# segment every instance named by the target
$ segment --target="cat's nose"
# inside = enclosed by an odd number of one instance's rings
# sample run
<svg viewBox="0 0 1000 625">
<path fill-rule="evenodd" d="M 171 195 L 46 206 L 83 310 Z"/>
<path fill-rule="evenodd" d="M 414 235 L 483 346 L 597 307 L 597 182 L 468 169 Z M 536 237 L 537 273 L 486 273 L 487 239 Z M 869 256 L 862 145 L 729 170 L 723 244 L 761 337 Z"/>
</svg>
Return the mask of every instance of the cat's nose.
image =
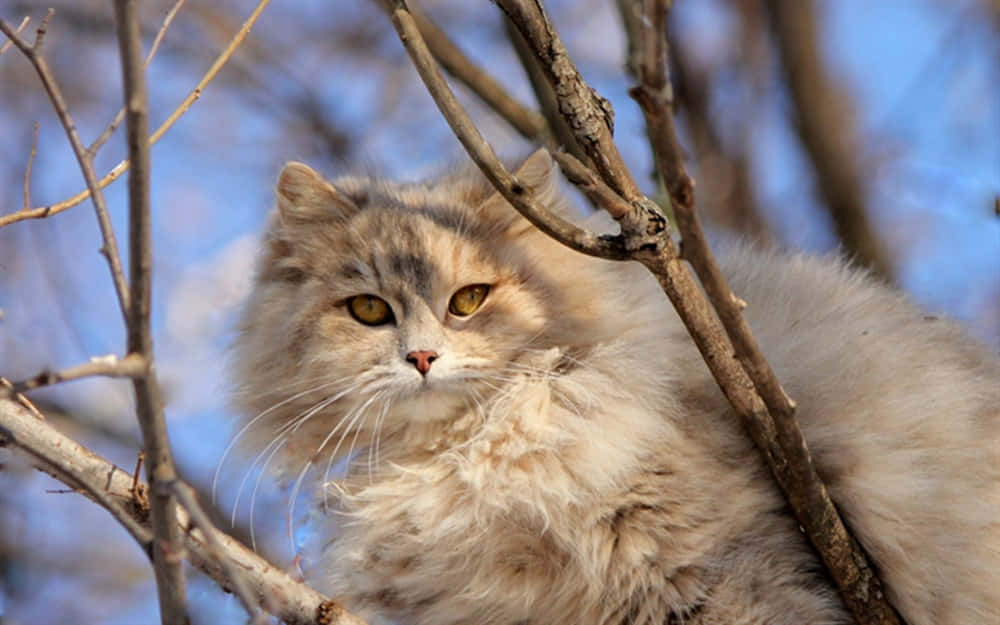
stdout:
<svg viewBox="0 0 1000 625">
<path fill-rule="evenodd" d="M 421 375 L 426 375 L 432 364 L 439 356 L 437 352 L 429 350 L 422 350 L 420 351 L 411 351 L 406 356 L 406 361 L 412 363 Z"/>
</svg>

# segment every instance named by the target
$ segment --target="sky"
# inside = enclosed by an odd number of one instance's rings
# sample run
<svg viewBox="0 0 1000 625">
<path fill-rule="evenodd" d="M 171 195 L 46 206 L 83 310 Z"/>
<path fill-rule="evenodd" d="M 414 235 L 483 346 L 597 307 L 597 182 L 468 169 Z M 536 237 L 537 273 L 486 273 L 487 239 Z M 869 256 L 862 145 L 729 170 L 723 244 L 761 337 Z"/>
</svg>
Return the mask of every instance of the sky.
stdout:
<svg viewBox="0 0 1000 625">
<path fill-rule="evenodd" d="M 955 316 L 996 352 L 1000 348 L 1000 222 L 991 204 L 1000 192 L 1000 50 L 996 29 L 976 18 L 977 2 L 916 0 L 819 1 L 824 48 L 834 73 L 854 97 L 861 134 L 856 155 L 874 182 L 869 199 L 877 231 L 898 261 L 900 286 L 931 312 Z M 288 138 L 289 121 L 241 92 L 209 86 L 197 103 L 153 150 L 154 259 L 154 338 L 173 445 L 183 473 L 207 491 L 233 431 L 227 401 L 226 359 L 238 307 L 250 288 L 255 254 L 281 164 L 290 159 L 309 159 L 314 150 Z M 325 26 L 348 28 L 368 5 L 360 0 L 273 4 L 253 34 L 275 44 L 289 79 L 262 88 L 295 92 L 294 75 L 311 81 L 330 115 L 350 131 L 352 162 L 321 161 L 327 173 L 377 170 L 387 177 L 415 179 L 462 154 L 395 42 L 389 39 L 334 62 L 319 46 L 297 45 L 297 29 L 310 35 Z M 52 219 L 12 225 L 0 233 L 0 376 L 17 379 L 123 349 L 124 333 L 106 269 L 97 251 L 100 242 L 91 206 L 83 204 Z M 73 595 L 72 591 L 123 586 L 118 603 L 58 607 L 86 622 L 130 624 L 155 621 L 155 593 L 141 553 L 101 509 L 73 495 L 51 493 L 56 483 L 20 467 L 8 450 L 0 450 L 0 489 L 5 530 L 28 548 L 35 562 L 20 562 L 0 596 L 0 621 L 34 623 L 53 606 L 35 598 Z M 756 116 L 749 135 L 758 200 L 783 245 L 822 253 L 836 247 L 828 220 L 815 199 L 806 159 L 784 114 L 790 104 L 780 87 L 771 84 L 761 96 L 769 106 Z M 586 11 L 571 11 L 566 1 L 550 3 L 557 26 L 588 79 L 616 107 L 616 139 L 634 172 L 651 168 L 640 113 L 625 93 L 631 82 L 621 74 L 624 43 L 610 2 L 588 1 Z M 0 119 L 6 163 L 25 162 L 33 120 L 42 123 L 32 188 L 35 204 L 57 201 L 78 191 L 82 182 L 56 121 L 44 106 L 25 112 L 3 85 L 11 64 L 24 62 L 10 51 L 0 58 Z M 38 395 L 74 409 L 109 434 L 86 441 L 124 468 L 134 465 L 134 451 L 119 442 L 135 440 L 128 387 L 120 382 L 89 379 Z M 115 111 L 116 48 L 111 38 L 83 44 L 61 31 L 58 10 L 47 43 L 54 67 L 92 72 L 109 86 L 107 98 L 87 100 L 76 118 L 85 138 L 95 136 Z M 463 21 L 463 31 L 452 33 L 463 48 L 514 85 L 513 92 L 528 102 L 531 88 L 516 74 L 516 57 L 495 41 L 496 15 L 455 1 L 428 3 L 437 16 Z M 676 3 L 679 21 L 697 56 L 708 62 L 732 53 L 737 26 L 720 1 Z M 194 84 L 214 51 L 193 58 L 167 51 L 149 69 L 153 126 L 167 115 Z M 264 549 L 287 562 L 286 493 L 266 479 L 253 519 Z M 210 583 L 194 582 L 190 592 L 198 623 L 242 623 L 239 607 Z M 460 90 L 489 140 L 505 154 L 525 153 L 528 146 Z M 736 115 L 745 85 L 723 78 L 713 95 L 713 113 L 725 120 Z M 245 462 L 229 460 L 220 470 L 219 502 L 228 514 L 245 475 Z M 177 46 L 202 45 L 199 15 L 182 13 L 167 39 Z M 125 187 L 121 180 L 105 190 L 121 246 L 127 233 Z M 121 133 L 98 155 L 97 169 L 104 172 L 125 155 Z M 0 201 L 0 214 L 21 207 L 20 179 Z M 0 17 L 15 23 L 25 11 L 23 5 L 0 0 Z M 236 518 L 245 525 L 250 518 L 245 491 Z M 66 574 L 38 576 L 66 553 L 75 554 L 53 568 Z M 109 551 L 117 555 L 113 570 L 96 566 Z M 254 61 L 236 55 L 231 72 Z M 241 19 L 251 7 L 245 2 L 232 9 Z M 37 19 L 43 12 L 30 2 L 26 6 Z"/>
</svg>

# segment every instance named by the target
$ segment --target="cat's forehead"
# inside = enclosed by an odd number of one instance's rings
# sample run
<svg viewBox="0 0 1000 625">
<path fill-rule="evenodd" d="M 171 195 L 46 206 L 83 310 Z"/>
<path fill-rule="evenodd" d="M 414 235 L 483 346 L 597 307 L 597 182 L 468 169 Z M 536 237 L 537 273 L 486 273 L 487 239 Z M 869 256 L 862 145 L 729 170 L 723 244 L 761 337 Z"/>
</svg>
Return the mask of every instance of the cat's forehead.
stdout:
<svg viewBox="0 0 1000 625">
<path fill-rule="evenodd" d="M 476 226 L 473 216 L 463 212 L 461 207 L 389 205 L 370 205 L 353 217 L 346 227 L 348 241 L 339 260 L 341 264 L 340 276 L 350 281 L 371 284 L 385 292 L 414 292 L 429 298 L 436 287 L 443 286 L 452 287 L 454 282 L 492 279 L 499 269 L 494 247 L 488 237 Z"/>
</svg>

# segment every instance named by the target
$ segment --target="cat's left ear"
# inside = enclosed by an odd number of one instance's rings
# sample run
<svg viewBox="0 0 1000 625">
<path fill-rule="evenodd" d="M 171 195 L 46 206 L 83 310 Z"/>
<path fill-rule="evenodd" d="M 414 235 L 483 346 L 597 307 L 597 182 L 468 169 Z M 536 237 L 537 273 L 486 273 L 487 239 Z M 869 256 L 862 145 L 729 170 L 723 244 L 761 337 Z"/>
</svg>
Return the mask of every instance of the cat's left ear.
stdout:
<svg viewBox="0 0 1000 625">
<path fill-rule="evenodd" d="M 533 201 L 557 213 L 565 212 L 559 192 L 559 177 L 558 170 L 550 153 L 544 148 L 540 148 L 528 157 L 513 174 L 521 184 L 530 190 Z M 494 191 L 479 207 L 479 212 L 482 216 L 493 219 L 497 224 L 502 226 L 506 234 L 516 236 L 534 227 L 516 211 L 499 192 Z"/>
<path fill-rule="evenodd" d="M 286 225 L 321 220 L 342 219 L 357 213 L 359 209 L 353 200 L 335 187 L 307 165 L 299 162 L 288 162 L 280 173 L 276 189 L 278 211 L 282 222 Z"/>
</svg>

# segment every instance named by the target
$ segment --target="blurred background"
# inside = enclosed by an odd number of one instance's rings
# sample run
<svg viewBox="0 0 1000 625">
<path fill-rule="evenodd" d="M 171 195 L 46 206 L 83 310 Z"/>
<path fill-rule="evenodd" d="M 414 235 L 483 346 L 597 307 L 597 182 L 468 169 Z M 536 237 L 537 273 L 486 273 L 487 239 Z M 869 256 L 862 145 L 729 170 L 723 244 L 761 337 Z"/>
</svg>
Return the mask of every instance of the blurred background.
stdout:
<svg viewBox="0 0 1000 625">
<path fill-rule="evenodd" d="M 715 231 L 817 252 L 840 249 L 912 295 L 929 313 L 955 317 L 993 351 L 1000 351 L 1000 4 L 995 0 L 820 0 L 785 4 L 753 0 L 677 0 L 669 21 L 678 118 L 700 209 Z M 200 490 L 222 527 L 249 541 L 252 523 L 258 550 L 285 567 L 295 558 L 287 527 L 287 490 L 245 471 L 246 462 L 229 459 L 220 469 L 216 503 L 212 504 L 212 481 L 232 432 L 226 401 L 226 362 L 235 314 L 249 287 L 257 241 L 269 210 L 277 171 L 287 159 L 301 160 L 330 175 L 361 169 L 395 178 L 416 179 L 464 155 L 415 74 L 387 18 L 372 0 L 274 1 L 234 57 L 184 117 L 154 146 L 152 184 L 155 221 L 154 341 L 173 443 L 182 473 Z M 8 450 L 0 450 L 0 623 L 150 623 L 159 621 L 152 576 L 143 554 L 104 511 L 35 471 Z M 49 218 L 0 227 L 0 375 L 14 381 L 123 350 L 125 337 L 90 202 Z M 55 6 L 45 51 L 86 144 L 99 136 L 121 106 L 120 70 L 109 1 L 52 0 L 46 4 L 0 0 L 0 17 L 15 26 L 27 15 L 29 39 L 49 6 Z M 23 208 L 24 175 L 36 121 L 39 131 L 30 189 L 32 207 L 59 202 L 85 188 L 71 151 L 33 70 L 15 48 L 0 57 L 0 217 Z M 657 189 L 641 114 L 628 95 L 625 29 L 615 0 L 549 0 L 549 13 L 585 78 L 615 106 L 617 143 L 636 177 L 651 193 Z M 253 1 L 188 0 L 178 13 L 148 71 L 152 128 L 160 124 L 190 91 L 254 7 Z M 140 444 L 128 382 L 90 379 L 31 394 L 58 427 L 130 471 Z M 535 107 L 535 96 L 493 4 L 458 0 L 413 1 L 522 103 Z M 190 595 L 194 623 L 242 623 L 245 617 L 237 602 L 192 571 Z M 526 154 L 531 144 L 460 84 L 457 91 L 488 139 L 504 155 Z M 120 242 L 127 236 L 125 183 L 120 180 L 105 190 Z M 147 48 L 174 1 L 148 0 L 142 3 Z M 121 129 L 96 156 L 100 176 L 125 157 Z"/>
</svg>

